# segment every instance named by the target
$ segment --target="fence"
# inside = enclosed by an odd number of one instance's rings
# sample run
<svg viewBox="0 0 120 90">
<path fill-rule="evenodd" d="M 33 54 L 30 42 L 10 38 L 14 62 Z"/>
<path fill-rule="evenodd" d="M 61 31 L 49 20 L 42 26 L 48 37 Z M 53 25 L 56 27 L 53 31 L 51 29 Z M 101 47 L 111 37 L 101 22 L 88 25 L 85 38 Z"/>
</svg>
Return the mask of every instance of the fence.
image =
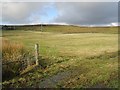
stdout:
<svg viewBox="0 0 120 90">
<path fill-rule="evenodd" d="M 2 63 L 3 67 L 8 66 L 9 64 L 10 67 L 16 64 L 19 64 L 19 69 L 18 67 L 19 70 L 18 71 L 24 70 L 26 68 L 34 64 L 39 65 L 39 45 L 37 44 L 35 44 L 35 53 L 34 51 L 35 54 L 29 57 L 29 58 L 25 56 L 23 56 L 24 58 L 19 59 L 21 60 L 11 61 L 7 61 Z"/>
</svg>

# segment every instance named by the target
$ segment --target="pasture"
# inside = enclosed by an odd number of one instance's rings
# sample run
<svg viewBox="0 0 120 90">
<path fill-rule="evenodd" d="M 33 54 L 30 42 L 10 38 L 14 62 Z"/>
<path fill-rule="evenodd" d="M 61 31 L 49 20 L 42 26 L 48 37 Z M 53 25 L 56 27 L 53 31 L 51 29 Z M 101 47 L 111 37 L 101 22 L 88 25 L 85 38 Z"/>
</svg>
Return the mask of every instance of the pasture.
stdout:
<svg viewBox="0 0 120 90">
<path fill-rule="evenodd" d="M 24 45 L 24 48 L 30 52 L 32 54 L 34 54 L 34 46 L 37 42 L 39 44 L 40 58 L 40 63 L 44 68 L 42 69 L 39 67 L 32 68 L 32 70 L 22 75 L 18 75 L 13 78 L 4 81 L 3 84 L 4 87 L 37 87 L 41 88 L 45 87 L 50 88 L 61 88 L 59 87 L 68 88 L 96 88 L 94 87 L 101 88 L 99 87 L 106 88 L 104 87 L 111 88 L 117 88 L 118 86 L 118 39 L 117 28 L 115 27 L 106 28 L 102 27 L 97 28 L 87 27 L 86 28 L 71 26 L 43 26 L 43 31 L 39 31 L 39 28 L 35 27 L 32 31 L 29 27 L 16 28 L 19 30 L 3 30 L 3 34 L 1 39 L 10 41 L 11 42 L 20 44 Z"/>
</svg>

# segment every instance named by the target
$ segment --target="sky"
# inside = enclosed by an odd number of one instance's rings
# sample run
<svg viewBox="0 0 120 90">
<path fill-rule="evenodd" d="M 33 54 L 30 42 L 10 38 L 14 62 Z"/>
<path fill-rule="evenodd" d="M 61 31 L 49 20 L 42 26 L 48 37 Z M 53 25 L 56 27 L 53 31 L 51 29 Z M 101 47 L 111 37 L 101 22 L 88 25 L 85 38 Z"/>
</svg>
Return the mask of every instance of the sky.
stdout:
<svg viewBox="0 0 120 90">
<path fill-rule="evenodd" d="M 88 2 L 88 0 L 81 0 L 81 2 L 70 0 L 72 1 L 67 2 L 64 0 L 57 2 L 54 0 L 44 0 L 44 2 L 40 2 L 36 0 L 32 1 L 34 0 L 28 1 L 30 2 L 23 0 L 25 1 L 13 0 L 5 0 L 0 3 L 0 7 L 2 7 L 2 9 L 0 11 L 1 12 L 0 19 L 0 24 L 37 24 L 41 23 L 54 24 L 64 24 L 68 25 L 68 24 L 72 25 L 76 25 L 99 26 L 117 26 L 118 24 L 118 0 L 104 0 L 104 3 L 103 0 L 92 0 Z"/>
</svg>

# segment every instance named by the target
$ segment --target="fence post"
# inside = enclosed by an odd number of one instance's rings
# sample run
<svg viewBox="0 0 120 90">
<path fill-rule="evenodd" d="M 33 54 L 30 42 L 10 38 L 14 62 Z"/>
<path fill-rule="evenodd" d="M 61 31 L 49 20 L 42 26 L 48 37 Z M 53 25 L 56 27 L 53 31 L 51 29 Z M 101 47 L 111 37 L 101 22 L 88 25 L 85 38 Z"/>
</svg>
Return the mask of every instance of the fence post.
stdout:
<svg viewBox="0 0 120 90">
<path fill-rule="evenodd" d="M 27 67 L 31 66 L 30 65 L 30 62 L 28 58 L 27 60 Z"/>
<path fill-rule="evenodd" d="M 35 44 L 35 53 L 36 65 L 39 65 L 39 45 L 37 44 Z"/>
</svg>

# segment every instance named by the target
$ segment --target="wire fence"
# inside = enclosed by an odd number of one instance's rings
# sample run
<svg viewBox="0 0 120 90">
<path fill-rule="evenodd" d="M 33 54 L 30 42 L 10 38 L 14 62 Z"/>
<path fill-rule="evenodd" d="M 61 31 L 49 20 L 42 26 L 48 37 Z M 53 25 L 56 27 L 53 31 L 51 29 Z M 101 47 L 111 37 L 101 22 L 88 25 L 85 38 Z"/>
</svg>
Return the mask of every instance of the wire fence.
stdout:
<svg viewBox="0 0 120 90">
<path fill-rule="evenodd" d="M 5 68 L 10 69 L 10 68 L 20 72 L 21 71 L 25 69 L 29 66 L 34 65 L 34 64 L 39 65 L 38 61 L 39 63 L 39 55 L 38 51 L 39 53 L 39 48 L 38 44 L 35 44 L 35 54 L 32 55 L 32 54 L 27 55 L 29 54 L 25 54 L 21 56 L 16 60 L 1 60 L 3 61 L 2 64 L 3 70 Z"/>
</svg>

